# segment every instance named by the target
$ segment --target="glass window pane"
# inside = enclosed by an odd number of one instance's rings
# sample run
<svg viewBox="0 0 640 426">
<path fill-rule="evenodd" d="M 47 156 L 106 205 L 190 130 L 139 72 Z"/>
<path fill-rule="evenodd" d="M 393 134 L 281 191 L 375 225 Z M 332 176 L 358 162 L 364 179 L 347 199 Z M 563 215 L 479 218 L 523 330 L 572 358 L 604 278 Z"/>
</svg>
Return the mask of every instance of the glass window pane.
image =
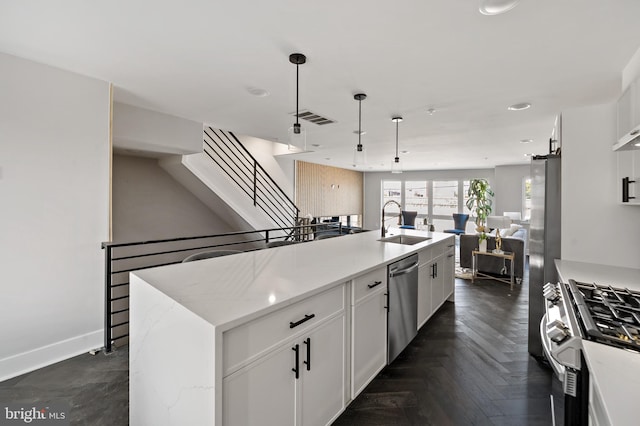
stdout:
<svg viewBox="0 0 640 426">
<path fill-rule="evenodd" d="M 532 204 L 531 197 L 531 178 L 525 178 L 524 183 L 524 211 L 522 216 L 523 220 L 527 221 L 530 219 L 531 213 Z"/>
<path fill-rule="evenodd" d="M 464 180 L 463 183 L 463 204 L 462 213 L 463 213 L 471 215 L 472 211 L 466 205 L 467 201 L 469 197 L 468 193 L 470 185 L 470 181 L 468 180 Z"/>
<path fill-rule="evenodd" d="M 433 215 L 451 216 L 454 213 L 458 213 L 458 180 L 452 181 L 433 181 Z"/>
<path fill-rule="evenodd" d="M 419 215 L 428 215 L 428 190 L 426 181 L 405 181 L 405 201 L 404 210 L 409 211 L 417 211 Z"/>
<path fill-rule="evenodd" d="M 382 181 L 382 205 L 391 200 L 395 201 L 399 204 L 401 204 L 401 187 L 402 185 L 401 181 Z M 385 209 L 385 226 L 395 225 L 398 224 L 398 217 L 400 213 L 398 206 L 394 204 L 390 204 Z"/>
</svg>

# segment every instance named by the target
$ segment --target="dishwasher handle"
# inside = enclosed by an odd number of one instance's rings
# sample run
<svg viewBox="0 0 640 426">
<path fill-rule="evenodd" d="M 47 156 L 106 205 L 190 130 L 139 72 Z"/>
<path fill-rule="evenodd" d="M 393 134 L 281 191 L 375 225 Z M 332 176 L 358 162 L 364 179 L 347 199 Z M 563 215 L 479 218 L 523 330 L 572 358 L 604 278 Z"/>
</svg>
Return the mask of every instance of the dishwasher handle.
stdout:
<svg viewBox="0 0 640 426">
<path fill-rule="evenodd" d="M 393 278 L 394 277 L 400 276 L 411 272 L 417 268 L 419 262 L 417 261 L 414 263 L 406 268 L 398 270 L 399 269 L 391 270 L 389 272 L 389 277 Z"/>
</svg>

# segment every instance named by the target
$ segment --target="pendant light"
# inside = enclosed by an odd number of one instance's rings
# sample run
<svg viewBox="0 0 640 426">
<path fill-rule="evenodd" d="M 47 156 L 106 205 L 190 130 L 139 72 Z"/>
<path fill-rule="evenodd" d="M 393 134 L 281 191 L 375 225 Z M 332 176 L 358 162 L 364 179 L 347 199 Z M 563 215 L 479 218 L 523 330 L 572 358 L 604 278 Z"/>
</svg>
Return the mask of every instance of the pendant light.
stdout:
<svg viewBox="0 0 640 426">
<path fill-rule="evenodd" d="M 359 105 L 358 128 L 358 143 L 354 151 L 354 156 L 353 167 L 361 166 L 366 164 L 366 152 L 361 142 L 362 131 L 361 126 L 361 104 L 362 100 L 366 99 L 367 95 L 362 93 L 354 95 L 354 99 L 358 101 Z"/>
<path fill-rule="evenodd" d="M 391 120 L 396 123 L 396 144 L 395 157 L 392 163 L 391 170 L 392 173 L 402 173 L 402 166 L 400 162 L 398 151 L 398 129 L 399 121 L 400 123 L 403 119 L 403 118 L 399 116 L 391 118 L 393 119 Z"/>
<path fill-rule="evenodd" d="M 479 9 L 480 13 L 487 15 L 498 15 L 507 12 L 512 9 L 518 4 L 519 0 L 480 0 L 480 4 Z"/>
<path fill-rule="evenodd" d="M 289 151 L 297 151 L 301 150 L 306 151 L 306 131 L 301 126 L 299 122 L 299 65 L 306 64 L 306 55 L 299 53 L 294 53 L 289 56 L 290 62 L 296 65 L 296 114 L 295 112 L 296 121 L 290 129 L 289 127 Z"/>
</svg>

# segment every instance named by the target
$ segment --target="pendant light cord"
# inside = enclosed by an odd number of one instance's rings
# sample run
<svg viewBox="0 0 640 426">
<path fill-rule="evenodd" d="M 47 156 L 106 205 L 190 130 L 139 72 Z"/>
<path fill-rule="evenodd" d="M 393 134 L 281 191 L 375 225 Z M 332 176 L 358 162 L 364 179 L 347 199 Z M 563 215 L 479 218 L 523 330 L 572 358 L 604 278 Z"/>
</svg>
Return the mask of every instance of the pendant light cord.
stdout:
<svg viewBox="0 0 640 426">
<path fill-rule="evenodd" d="M 358 149 L 361 150 L 361 134 L 362 136 L 361 127 L 361 104 L 362 100 L 360 98 L 359 103 L 359 120 L 358 139 Z"/>
<path fill-rule="evenodd" d="M 299 95 L 299 66 L 300 65 L 296 64 L 296 124 L 299 124 L 298 120 L 299 112 L 299 107 L 298 103 Z"/>
<path fill-rule="evenodd" d="M 398 155 L 398 128 L 399 122 L 400 121 L 396 120 L 396 159 L 399 158 Z"/>
</svg>

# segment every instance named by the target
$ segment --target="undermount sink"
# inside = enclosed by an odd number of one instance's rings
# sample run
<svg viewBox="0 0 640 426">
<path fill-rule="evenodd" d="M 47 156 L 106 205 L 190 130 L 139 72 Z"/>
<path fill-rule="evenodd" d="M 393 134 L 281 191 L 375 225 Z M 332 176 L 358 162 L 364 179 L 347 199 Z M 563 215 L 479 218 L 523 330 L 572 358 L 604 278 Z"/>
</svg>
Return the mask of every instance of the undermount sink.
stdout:
<svg viewBox="0 0 640 426">
<path fill-rule="evenodd" d="M 377 241 L 408 245 L 412 245 L 432 239 L 429 237 L 424 237 L 405 235 L 396 235 L 380 239 Z"/>
</svg>

